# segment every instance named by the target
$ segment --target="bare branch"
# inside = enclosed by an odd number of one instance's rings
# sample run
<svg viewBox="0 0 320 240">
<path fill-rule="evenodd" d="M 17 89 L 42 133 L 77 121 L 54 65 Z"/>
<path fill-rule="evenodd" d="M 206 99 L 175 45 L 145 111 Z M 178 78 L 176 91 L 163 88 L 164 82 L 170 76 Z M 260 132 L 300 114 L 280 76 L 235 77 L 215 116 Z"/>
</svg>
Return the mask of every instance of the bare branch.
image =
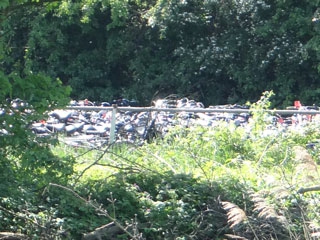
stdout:
<svg viewBox="0 0 320 240">
<path fill-rule="evenodd" d="M 297 190 L 297 192 L 302 194 L 307 192 L 316 191 L 320 191 L 320 185 L 314 185 L 316 186 L 308 187 L 302 187 Z"/>
<path fill-rule="evenodd" d="M 75 185 L 87 170 L 91 168 L 93 166 L 97 164 L 108 151 L 109 147 L 109 145 L 103 152 L 95 161 L 90 164 L 83 170 L 82 171 L 78 176 L 75 181 L 74 184 Z"/>
<path fill-rule="evenodd" d="M 0 239 L 13 240 L 20 240 L 29 239 L 26 235 L 17 233 L 7 232 L 0 232 Z"/>
<path fill-rule="evenodd" d="M 112 222 L 101 226 L 97 228 L 93 231 L 88 233 L 83 234 L 82 240 L 93 240 L 100 239 L 104 236 L 108 236 L 109 237 L 119 233 L 123 231 L 119 228 L 120 227 L 115 226 L 114 222 Z"/>
</svg>

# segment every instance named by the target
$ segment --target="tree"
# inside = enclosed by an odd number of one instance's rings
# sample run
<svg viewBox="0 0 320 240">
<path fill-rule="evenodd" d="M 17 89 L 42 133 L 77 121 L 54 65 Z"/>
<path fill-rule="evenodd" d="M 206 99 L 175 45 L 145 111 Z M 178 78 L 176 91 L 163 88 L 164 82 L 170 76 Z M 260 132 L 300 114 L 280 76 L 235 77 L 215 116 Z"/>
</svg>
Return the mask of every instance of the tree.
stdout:
<svg viewBox="0 0 320 240">
<path fill-rule="evenodd" d="M 56 143 L 56 139 L 47 139 L 36 136 L 31 129 L 31 124 L 45 118 L 48 111 L 55 108 L 65 106 L 69 100 L 70 87 L 63 86 L 59 79 L 53 79 L 42 73 L 33 73 L 27 66 L 27 62 L 22 54 L 28 50 L 25 44 L 27 39 L 21 35 L 14 35 L 14 30 L 7 26 L 8 21 L 12 21 L 15 17 L 20 16 L 25 19 L 29 13 L 33 13 L 32 8 L 45 7 L 49 1 L 2 1 L 0 6 L 1 16 L 0 29 L 1 33 L 0 42 L 0 179 L 1 183 L 0 188 L 0 230 L 9 230 L 15 232 L 19 229 L 32 235 L 35 225 L 37 231 L 41 223 L 36 224 L 32 219 L 33 213 L 39 211 L 38 206 L 41 201 L 41 192 L 50 182 L 65 183 L 72 171 L 73 161 L 68 158 L 59 158 L 53 155 L 50 149 L 50 145 Z M 30 22 L 20 25 L 16 22 L 16 27 L 22 30 L 28 30 Z M 21 40 L 17 42 L 11 40 L 12 35 Z"/>
<path fill-rule="evenodd" d="M 252 0 L 248 1 L 226 0 L 205 1 L 129 0 L 125 1 L 115 0 L 79 0 L 46 3 L 43 8 L 35 4 L 26 11 L 12 11 L 3 28 L 7 33 L 4 38 L 6 61 L 2 64 L 7 72 L 27 70 L 34 72 L 44 72 L 54 78 L 59 77 L 63 83 L 72 85 L 72 98 L 89 98 L 93 100 L 109 100 L 120 97 L 135 98 L 143 103 L 149 103 L 154 95 L 161 97 L 174 93 L 200 100 L 206 104 L 237 103 L 256 100 L 263 91 L 273 89 L 277 97 L 276 106 L 291 104 L 294 99 L 299 99 L 305 104 L 311 104 L 318 101 L 319 86 L 317 81 L 319 74 L 318 41 L 319 35 L 318 22 L 312 20 L 317 14 L 318 0 L 297 2 L 293 0 L 279 1 L 268 0 L 260 1 Z"/>
</svg>

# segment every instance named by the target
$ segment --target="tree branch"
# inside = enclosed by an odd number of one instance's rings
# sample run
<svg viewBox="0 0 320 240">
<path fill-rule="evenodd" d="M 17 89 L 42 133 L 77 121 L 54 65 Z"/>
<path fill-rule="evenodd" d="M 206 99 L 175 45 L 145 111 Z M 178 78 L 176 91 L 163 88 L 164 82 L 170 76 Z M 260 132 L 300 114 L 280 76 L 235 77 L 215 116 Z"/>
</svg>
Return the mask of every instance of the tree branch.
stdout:
<svg viewBox="0 0 320 240">
<path fill-rule="evenodd" d="M 18 240 L 29 239 L 26 235 L 17 233 L 7 232 L 0 232 L 0 239 L 13 240 Z"/>
<path fill-rule="evenodd" d="M 316 186 L 308 187 L 302 187 L 297 190 L 297 192 L 302 194 L 307 192 L 316 191 L 320 191 L 320 185 L 314 185 Z"/>
<path fill-rule="evenodd" d="M 114 222 L 112 222 L 101 226 L 97 228 L 93 231 L 88 233 L 83 234 L 82 240 L 93 240 L 100 239 L 104 236 L 109 236 L 107 237 L 113 236 L 121 232 L 122 232 L 120 228 L 116 226 L 115 226 Z"/>
<path fill-rule="evenodd" d="M 75 185 L 87 170 L 91 168 L 93 165 L 97 164 L 108 151 L 109 147 L 110 146 L 108 146 L 99 157 L 100 158 L 97 158 L 94 162 L 90 164 L 83 170 L 82 171 L 78 176 L 75 181 L 74 184 Z"/>
</svg>

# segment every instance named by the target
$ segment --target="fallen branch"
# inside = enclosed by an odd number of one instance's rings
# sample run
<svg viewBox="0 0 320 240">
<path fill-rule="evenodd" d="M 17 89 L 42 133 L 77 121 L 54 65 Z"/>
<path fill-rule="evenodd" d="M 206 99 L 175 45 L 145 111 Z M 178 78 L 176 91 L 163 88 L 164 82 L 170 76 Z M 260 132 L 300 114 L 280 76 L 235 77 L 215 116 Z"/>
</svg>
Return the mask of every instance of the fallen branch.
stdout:
<svg viewBox="0 0 320 240">
<path fill-rule="evenodd" d="M 308 187 L 302 187 L 297 190 L 297 193 L 301 193 L 302 194 L 307 192 L 316 191 L 320 191 L 320 185 L 314 185 L 316 186 Z"/>
<path fill-rule="evenodd" d="M 225 234 L 224 236 L 228 238 L 229 239 L 246 240 L 249 240 L 247 238 L 235 235 L 231 234 Z"/>
<path fill-rule="evenodd" d="M 17 233 L 7 232 L 0 232 L 0 239 L 3 240 L 1 239 L 10 240 L 22 240 L 29 239 L 26 235 Z"/>
<path fill-rule="evenodd" d="M 106 224 L 97 228 L 93 231 L 88 233 L 83 234 L 82 240 L 91 240 L 102 239 L 103 236 L 106 236 L 110 238 L 112 236 L 114 236 L 122 232 L 122 230 L 112 222 L 107 224 Z"/>
</svg>

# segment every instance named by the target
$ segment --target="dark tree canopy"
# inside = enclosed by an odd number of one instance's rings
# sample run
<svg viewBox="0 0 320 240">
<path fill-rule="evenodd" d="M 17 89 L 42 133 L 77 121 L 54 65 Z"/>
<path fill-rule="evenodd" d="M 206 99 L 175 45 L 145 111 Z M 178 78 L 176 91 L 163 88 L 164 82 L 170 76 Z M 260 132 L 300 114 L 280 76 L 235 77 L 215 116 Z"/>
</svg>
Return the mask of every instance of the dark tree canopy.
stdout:
<svg viewBox="0 0 320 240">
<path fill-rule="evenodd" d="M 275 101 L 278 106 L 291 104 L 295 98 L 306 104 L 318 103 L 320 99 L 319 64 L 320 28 L 318 0 L 304 1 L 288 0 L 284 1 L 264 0 L 241 1 L 237 0 L 209 0 L 203 1 L 173 0 L 116 0 L 38 1 L 3 1 L 0 6 L 3 13 L 1 43 L 2 54 L 1 67 L 5 73 L 17 72 L 21 74 L 42 72 L 53 78 L 59 78 L 63 83 L 72 86 L 72 98 L 89 98 L 93 100 L 108 100 L 120 97 L 134 98 L 143 103 L 149 103 L 153 97 L 174 94 L 195 98 L 207 104 L 218 104 L 254 101 L 266 90 L 273 90 L 276 94 Z"/>
</svg>

